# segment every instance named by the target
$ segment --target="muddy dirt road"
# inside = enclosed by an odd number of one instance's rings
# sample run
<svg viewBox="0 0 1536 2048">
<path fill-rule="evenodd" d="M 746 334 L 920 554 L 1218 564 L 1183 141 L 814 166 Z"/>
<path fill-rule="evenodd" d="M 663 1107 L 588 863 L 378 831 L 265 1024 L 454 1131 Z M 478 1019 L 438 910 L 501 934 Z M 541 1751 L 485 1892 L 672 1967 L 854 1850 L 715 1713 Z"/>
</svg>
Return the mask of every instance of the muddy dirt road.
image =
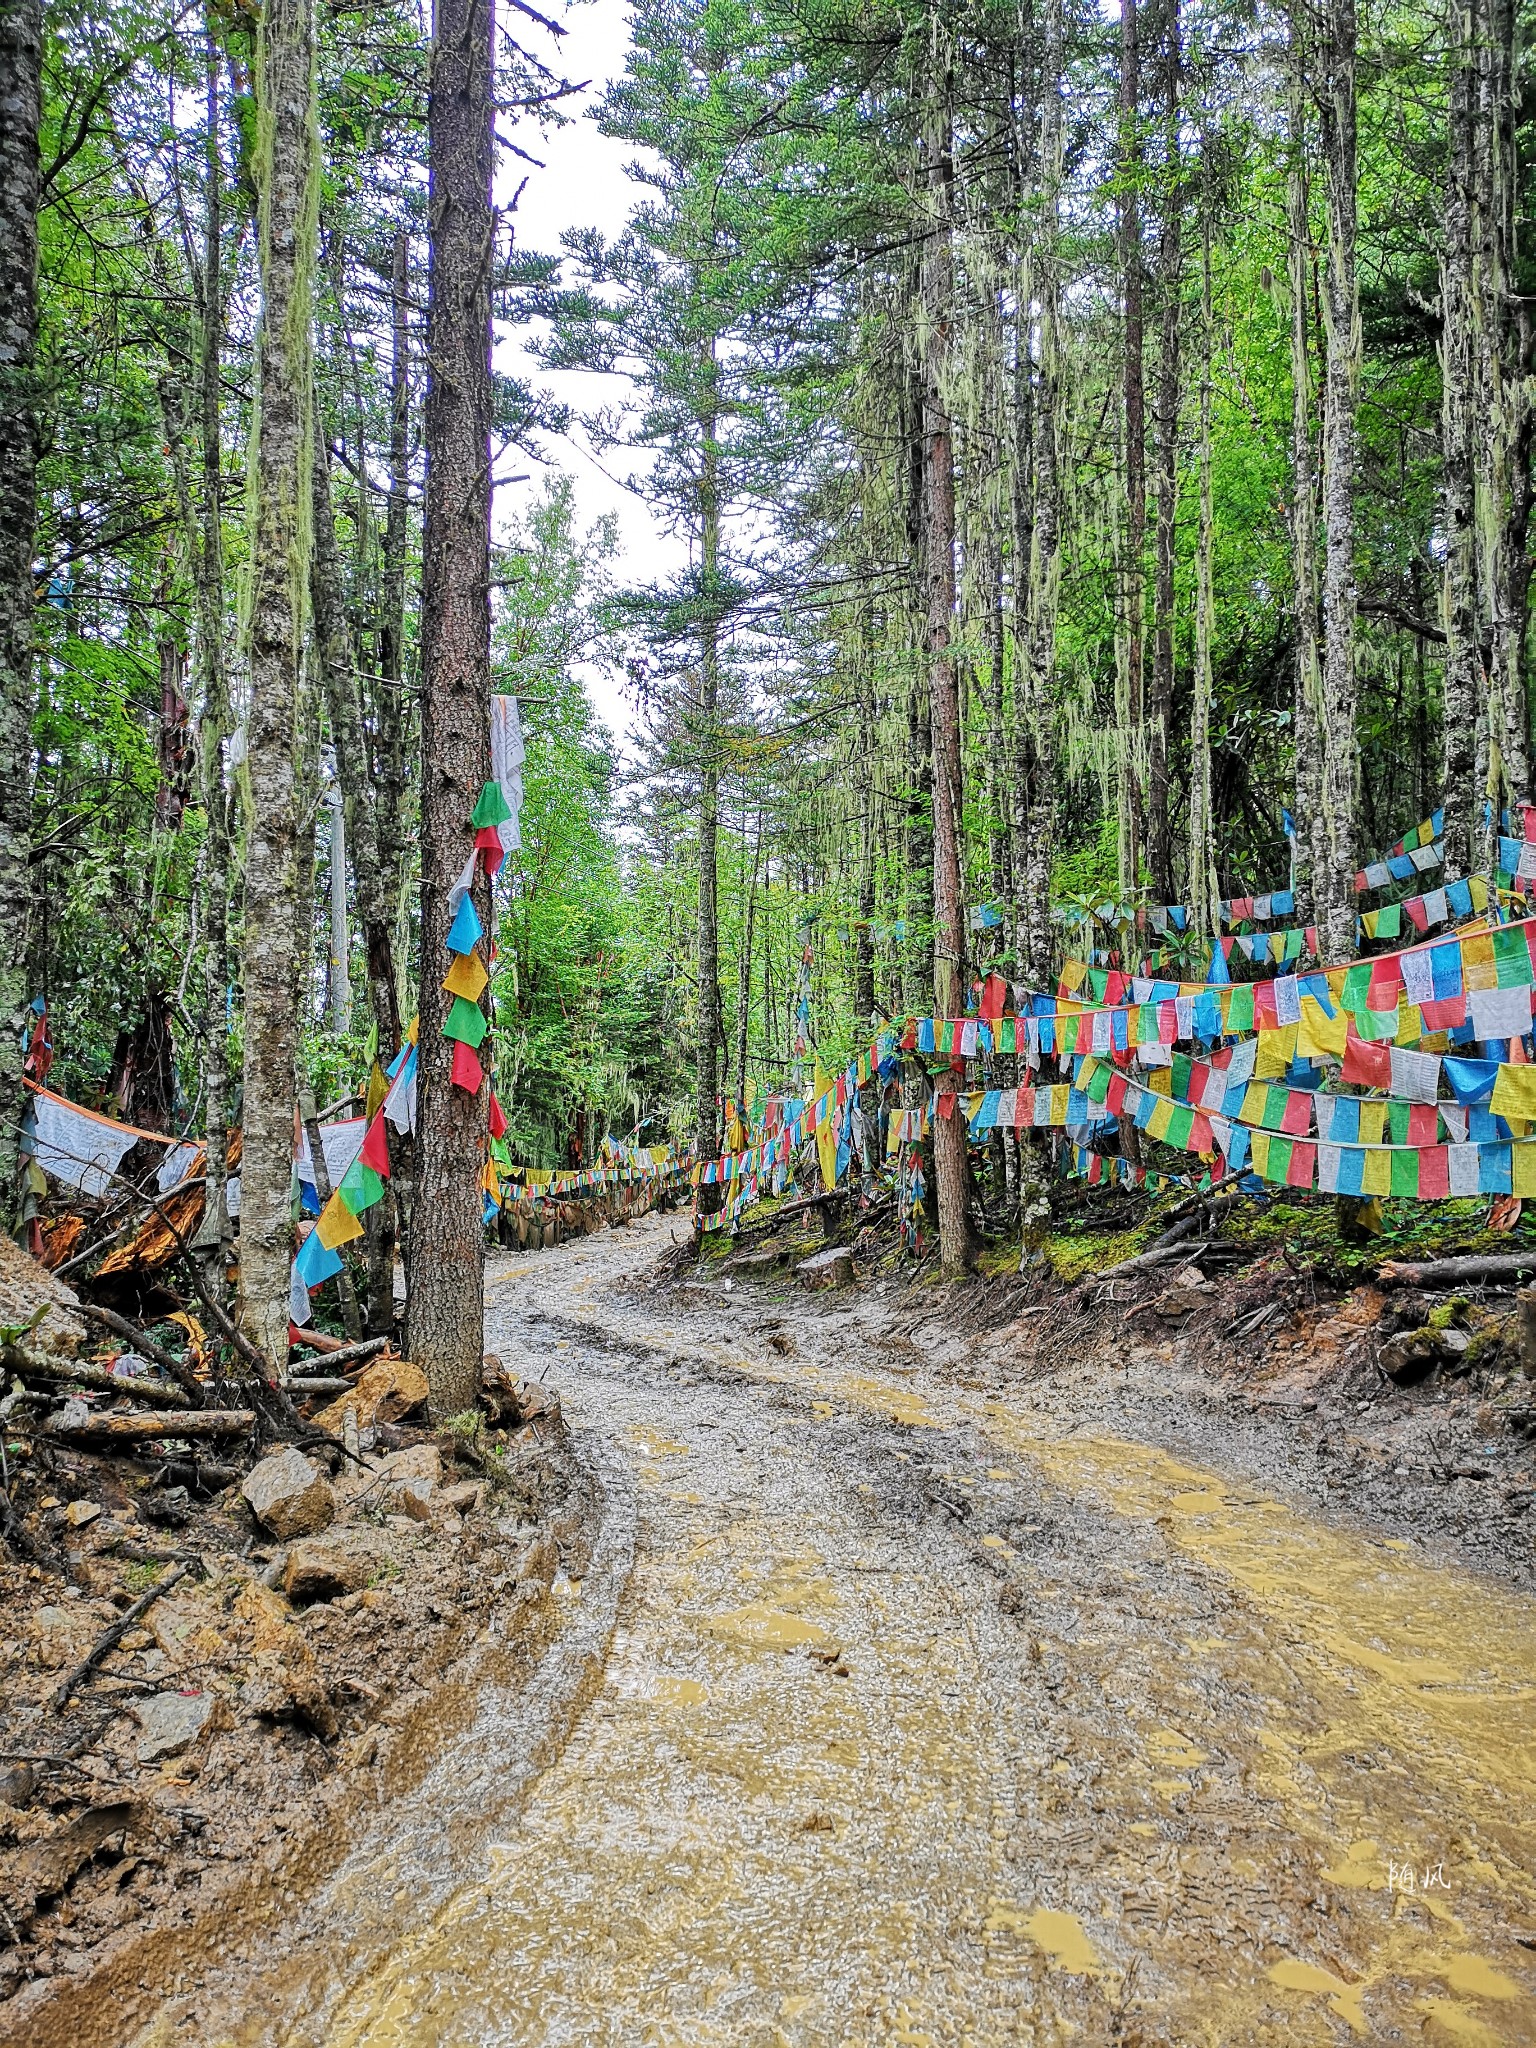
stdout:
<svg viewBox="0 0 1536 2048">
<path fill-rule="evenodd" d="M 484 1713 L 297 1925 L 295 1953 L 198 1999 L 200 2038 L 374 2048 L 489 2048 L 489 2044 L 747 2044 L 1509 2042 L 1536 2040 L 1536 1601 L 1431 1560 L 1410 1536 L 1377 1537 L 1318 1519 L 1278 1491 L 1092 1422 L 1081 1391 L 999 1392 L 985 1354 L 939 1371 L 901 1323 L 899 1293 L 788 1299 L 788 1287 L 649 1293 L 622 1285 L 666 1244 L 666 1218 L 492 1268 L 487 1342 L 511 1364 L 556 1386 L 611 1489 L 610 1524 L 584 1584 L 567 1589 L 550 1701 Z"/>
</svg>

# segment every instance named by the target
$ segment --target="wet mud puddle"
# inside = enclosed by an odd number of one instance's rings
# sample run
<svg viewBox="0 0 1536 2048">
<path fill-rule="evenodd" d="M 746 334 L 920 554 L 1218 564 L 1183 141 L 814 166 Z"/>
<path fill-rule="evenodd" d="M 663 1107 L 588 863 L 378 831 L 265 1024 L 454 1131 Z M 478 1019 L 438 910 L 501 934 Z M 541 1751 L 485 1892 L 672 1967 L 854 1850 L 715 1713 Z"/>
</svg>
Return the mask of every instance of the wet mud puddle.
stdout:
<svg viewBox="0 0 1536 2048">
<path fill-rule="evenodd" d="M 636 1482 L 636 1556 L 595 1694 L 512 1820 L 414 1915 L 409 1846 L 396 1853 L 400 1934 L 361 1971 L 339 1963 L 302 2024 L 228 2035 L 356 2048 L 488 2044 L 1154 2043 L 1536 2042 L 1536 1604 L 1367 1538 L 1339 1532 L 1144 1445 L 1094 1436 L 883 1363 L 805 1312 L 789 1359 L 604 1292 L 604 1281 L 655 1254 L 657 1234 L 635 1230 L 504 1267 L 493 1286 L 489 1342 L 561 1388 L 573 1420 L 602 1436 Z M 462 1768 L 494 1782 L 496 1740 L 469 1746 Z M 282 2010 L 284 1965 L 274 1966 L 261 2005 Z"/>
</svg>

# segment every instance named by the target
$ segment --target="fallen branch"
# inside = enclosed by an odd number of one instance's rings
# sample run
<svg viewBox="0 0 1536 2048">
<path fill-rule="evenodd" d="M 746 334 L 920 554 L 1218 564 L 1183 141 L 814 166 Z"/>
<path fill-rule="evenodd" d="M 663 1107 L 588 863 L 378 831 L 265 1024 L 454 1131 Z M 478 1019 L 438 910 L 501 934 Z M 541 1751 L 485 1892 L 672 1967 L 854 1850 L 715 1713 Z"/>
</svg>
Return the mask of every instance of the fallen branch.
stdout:
<svg viewBox="0 0 1536 2048">
<path fill-rule="evenodd" d="M 80 1311 L 85 1317 L 131 1344 L 138 1353 L 170 1372 L 194 1407 L 203 1407 L 205 1400 L 205 1390 L 188 1363 L 152 1338 L 136 1324 L 112 1310 L 92 1304 L 80 1303 Z"/>
<path fill-rule="evenodd" d="M 1183 1244 L 1153 1248 L 1139 1255 L 1087 1276 L 1075 1286 L 1065 1298 L 1069 1302 L 1081 1300 L 1101 1284 L 1137 1273 L 1151 1270 L 1189 1257 L 1189 1247 Z"/>
<path fill-rule="evenodd" d="M 181 1439 L 237 1436 L 254 1428 L 257 1419 L 253 1409 L 234 1410 L 209 1410 L 174 1414 L 149 1414 L 91 1415 L 82 1423 L 65 1426 L 56 1423 L 41 1433 L 57 1442 L 96 1440 L 121 1444 L 152 1441 L 169 1437 Z"/>
<path fill-rule="evenodd" d="M 1434 1287 L 1484 1283 L 1489 1284 L 1512 1283 L 1521 1275 L 1536 1273 L 1536 1248 L 1528 1253 L 1454 1257 L 1422 1262 L 1386 1261 L 1379 1266 L 1376 1277 L 1383 1286 Z"/>
<path fill-rule="evenodd" d="M 292 1377 L 289 1384 L 290 1393 L 298 1400 L 323 1395 L 334 1396 L 356 1391 L 355 1382 L 341 1376 L 318 1376 L 305 1375 Z"/>
<path fill-rule="evenodd" d="M 89 1678 L 97 1667 L 156 1600 L 186 1577 L 192 1569 L 191 1563 L 183 1563 L 176 1566 L 161 1580 L 151 1587 L 104 1632 L 84 1657 L 69 1671 L 50 1697 L 50 1704 L 55 1712 L 60 1711 L 76 1688 Z"/>
<path fill-rule="evenodd" d="M 336 1367 L 362 1362 L 389 1348 L 391 1341 L 389 1336 L 376 1336 L 340 1346 L 334 1349 L 325 1348 L 320 1355 L 320 1361 L 328 1372 L 333 1371 Z M 301 1380 L 304 1375 L 296 1375 Z"/>
<path fill-rule="evenodd" d="M 115 1375 L 109 1368 L 60 1359 L 31 1351 L 19 1345 L 0 1346 L 0 1365 L 29 1379 L 44 1379 L 104 1392 L 131 1395 L 150 1404 L 185 1411 L 191 1407 L 188 1397 L 180 1388 L 167 1387 L 146 1379 Z"/>
</svg>

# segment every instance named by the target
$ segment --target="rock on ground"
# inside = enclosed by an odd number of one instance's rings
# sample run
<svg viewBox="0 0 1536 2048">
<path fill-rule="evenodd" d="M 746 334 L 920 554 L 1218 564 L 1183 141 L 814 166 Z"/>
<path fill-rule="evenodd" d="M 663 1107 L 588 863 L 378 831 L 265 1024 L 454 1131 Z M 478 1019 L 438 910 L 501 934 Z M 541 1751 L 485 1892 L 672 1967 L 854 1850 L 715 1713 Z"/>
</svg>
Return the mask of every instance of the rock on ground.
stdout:
<svg viewBox="0 0 1536 2048">
<path fill-rule="evenodd" d="M 406 1359 L 386 1358 L 371 1362 L 359 1377 L 353 1389 L 321 1410 L 314 1418 L 316 1426 L 339 1438 L 343 1433 L 345 1409 L 352 1408 L 359 1431 L 369 1430 L 377 1423 L 395 1423 L 425 1405 L 428 1397 L 427 1379 L 419 1367 Z"/>
<path fill-rule="evenodd" d="M 282 1587 L 289 1600 L 299 1605 L 331 1600 L 365 1588 L 390 1561 L 390 1547 L 378 1533 L 364 1529 L 341 1529 L 295 1544 L 286 1561 Z"/>
<path fill-rule="evenodd" d="M 141 1738 L 136 1747 L 137 1761 L 145 1766 L 182 1754 L 208 1730 L 215 1716 L 216 1701 L 214 1694 L 203 1692 L 188 1693 L 164 1692 L 134 1703 L 130 1709 L 141 1729 Z"/>
<path fill-rule="evenodd" d="M 247 1476 L 240 1490 L 262 1528 L 281 1541 L 319 1533 L 335 1519 L 336 1495 L 326 1474 L 300 1451 L 290 1446 L 261 1460 Z"/>
</svg>

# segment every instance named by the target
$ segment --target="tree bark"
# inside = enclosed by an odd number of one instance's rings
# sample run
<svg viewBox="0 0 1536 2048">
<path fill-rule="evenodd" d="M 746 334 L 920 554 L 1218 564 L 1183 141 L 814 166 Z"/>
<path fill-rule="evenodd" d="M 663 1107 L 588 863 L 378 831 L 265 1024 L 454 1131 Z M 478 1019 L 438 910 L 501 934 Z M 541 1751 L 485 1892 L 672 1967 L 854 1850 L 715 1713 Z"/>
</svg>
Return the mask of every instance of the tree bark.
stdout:
<svg viewBox="0 0 1536 2048">
<path fill-rule="evenodd" d="M 949 351 L 954 295 L 952 245 L 952 112 L 947 52 L 930 45 L 926 102 L 924 166 L 926 213 L 921 274 L 923 313 L 923 468 L 921 560 L 925 601 L 924 651 L 929 683 L 933 742 L 934 995 L 937 1017 L 954 1019 L 964 1014 L 964 929 L 960 707 L 952 643 L 955 608 L 955 495 L 952 426 L 948 408 Z M 933 1133 L 941 1263 L 950 1276 L 966 1271 L 972 1262 L 966 1122 L 957 1098 L 957 1060 L 936 1081 Z"/>
<path fill-rule="evenodd" d="M 1160 339 L 1155 420 L 1156 559 L 1154 640 L 1147 737 L 1148 788 L 1147 847 L 1152 897 L 1158 904 L 1173 901 L 1175 893 L 1169 752 L 1175 677 L 1176 542 L 1179 489 L 1179 431 L 1181 380 L 1182 244 L 1183 187 L 1180 157 L 1181 44 L 1178 0 L 1166 0 L 1164 79 L 1165 186 L 1159 242 Z"/>
<path fill-rule="evenodd" d="M 227 1163 L 230 1107 L 228 918 L 231 881 L 231 806 L 225 776 L 225 748 L 232 724 L 224 651 L 225 609 L 223 530 L 221 390 L 224 313 L 222 266 L 222 188 L 218 45 L 209 26 L 206 53 L 205 222 L 199 388 L 202 445 L 201 536 L 196 550 L 197 644 L 202 680 L 199 757 L 205 824 L 203 873 L 204 923 L 202 1080 L 204 1089 L 206 1145 L 204 1218 L 198 1241 L 206 1246 L 205 1281 L 223 1301 L 232 1228 L 227 1209 Z"/>
<path fill-rule="evenodd" d="M 389 488 L 383 551 L 383 614 L 379 639 L 377 778 L 377 831 L 381 893 L 392 931 L 399 929 L 404 909 L 406 867 L 405 816 L 408 773 L 409 702 L 405 689 L 405 593 L 409 530 L 410 339 L 408 322 L 409 236 L 402 230 L 394 238 L 391 269 L 391 328 Z M 387 1049 L 392 1052 L 400 1046 L 398 977 L 394 997 L 395 1027 Z"/>
<path fill-rule="evenodd" d="M 444 988 L 449 891 L 474 847 L 470 817 L 489 771 L 489 538 L 491 499 L 490 279 L 493 251 L 493 12 L 491 0 L 436 0 L 429 106 L 430 228 L 426 518 L 424 545 L 421 824 L 421 945 L 417 1183 L 411 1218 L 410 1354 L 427 1375 L 434 1417 L 470 1411 L 477 1397 L 483 1349 L 482 1175 L 487 1145 L 487 1087 L 472 1095 L 450 1083 L 452 1044 L 442 1034 L 450 1000 Z M 482 924 L 490 928 L 489 892 L 479 868 L 473 892 Z"/>
<path fill-rule="evenodd" d="M 1213 325 L 1209 202 L 1208 194 L 1202 207 L 1199 457 L 1199 525 L 1196 555 L 1194 700 L 1192 709 L 1189 866 L 1190 928 L 1214 940 L 1221 932 L 1221 912 L 1213 829 L 1210 721 L 1214 690 L 1212 647 L 1214 633 L 1212 451 L 1212 401 L 1211 358 Z"/>
<path fill-rule="evenodd" d="M 29 862 L 31 831 L 31 717 L 33 698 L 34 590 L 33 563 L 39 437 L 34 384 L 38 335 L 37 247 L 42 30 L 41 0 L 0 0 L 0 1227 L 9 1227 L 19 1210 L 18 1139 L 25 1102 L 22 1074 L 24 1023 L 28 1004 Z"/>
<path fill-rule="evenodd" d="M 716 344 L 712 335 L 703 343 L 701 367 L 706 400 L 699 417 L 700 596 L 697 737 L 699 773 L 697 920 L 698 981 L 696 1011 L 695 1114 L 695 1155 L 701 1162 L 719 1155 L 718 1101 L 721 1049 L 718 910 L 719 702 L 719 598 L 721 513 L 715 392 L 717 373 Z M 718 1206 L 718 1189 L 699 1186 L 699 1214 Z"/>
<path fill-rule="evenodd" d="M 380 1047 L 392 1050 L 399 1045 L 401 1033 L 393 943 L 393 912 L 380 851 L 378 808 L 369 760 L 362 699 L 346 617 L 341 565 L 336 543 L 328 451 L 317 432 L 313 463 L 314 529 L 311 580 L 315 648 L 320 665 L 345 814 L 344 836 L 350 851 L 356 909 L 364 943 L 371 1015 L 378 1026 Z"/>
<path fill-rule="evenodd" d="M 311 316 L 317 147 L 314 96 L 314 34 L 310 0 L 266 0 L 258 46 L 256 182 L 260 205 L 261 322 L 257 348 L 257 409 L 250 621 L 250 702 L 247 761 L 248 816 L 244 936 L 245 1048 L 240 1250 L 242 1330 L 280 1379 L 286 1378 L 296 1069 L 296 728 L 310 518 Z"/>
<path fill-rule="evenodd" d="M 1118 236 L 1123 295 L 1123 445 L 1125 500 L 1121 603 L 1123 643 L 1119 711 L 1120 887 L 1131 893 L 1138 885 L 1142 850 L 1142 764 L 1144 748 L 1144 555 L 1146 512 L 1145 444 L 1144 301 L 1139 192 L 1141 170 L 1139 50 L 1137 0 L 1121 0 L 1121 35 Z"/>
<path fill-rule="evenodd" d="M 1293 570 L 1294 686 L 1293 690 L 1294 770 L 1292 873 L 1298 922 L 1304 927 L 1313 923 L 1315 912 L 1313 881 L 1321 825 L 1322 683 L 1318 623 L 1317 546 L 1317 481 L 1312 422 L 1312 376 L 1308 310 L 1311 296 L 1312 254 L 1307 167 L 1307 64 L 1298 11 L 1292 12 L 1287 80 L 1288 140 L 1287 187 L 1287 271 L 1290 302 L 1292 391 L 1290 535 Z"/>
<path fill-rule="evenodd" d="M 1516 34 L 1513 0 L 1482 0 L 1478 26 L 1477 131 L 1472 151 L 1475 203 L 1474 281 L 1478 299 L 1475 322 L 1483 416 L 1476 439 L 1484 619 L 1489 643 L 1490 782 L 1515 802 L 1531 795 L 1525 651 L 1530 572 L 1527 550 L 1532 504 L 1531 444 L 1536 423 L 1528 382 L 1531 347 L 1529 302 L 1518 294 L 1516 228 L 1518 193 Z"/>
<path fill-rule="evenodd" d="M 1323 75 L 1319 97 L 1327 202 L 1327 242 L 1323 293 L 1325 344 L 1323 507 L 1325 534 L 1322 598 L 1323 631 L 1319 856 L 1312 876 L 1315 916 L 1324 958 L 1335 963 L 1352 957 L 1355 943 L 1355 898 L 1358 683 L 1356 657 L 1355 485 L 1358 462 L 1358 401 L 1362 346 L 1357 270 L 1356 0 L 1328 0 L 1323 27 Z"/>
<path fill-rule="evenodd" d="M 1030 518 L 1023 712 L 1017 716 L 1018 781 L 1025 818 L 1023 873 L 1014 870 L 1022 901 L 1018 955 L 1020 972 L 1033 989 L 1050 986 L 1053 963 L 1050 893 L 1058 824 L 1056 773 L 1056 628 L 1061 579 L 1063 422 L 1060 317 L 1060 213 L 1063 178 L 1063 119 L 1064 25 L 1063 0 L 1047 0 L 1044 16 L 1040 196 L 1035 288 L 1038 305 L 1039 367 L 1033 414 L 1033 493 Z"/>
<path fill-rule="evenodd" d="M 1476 348 L 1473 295 L 1472 232 L 1476 82 L 1475 10 L 1471 0 L 1452 0 L 1449 68 L 1447 176 L 1440 271 L 1442 399 L 1442 513 L 1445 535 L 1442 616 L 1447 642 L 1443 678 L 1442 748 L 1445 862 L 1447 876 L 1471 874 L 1482 836 L 1476 767 L 1478 715 L 1488 684 L 1482 667 L 1476 555 L 1475 416 Z"/>
</svg>

